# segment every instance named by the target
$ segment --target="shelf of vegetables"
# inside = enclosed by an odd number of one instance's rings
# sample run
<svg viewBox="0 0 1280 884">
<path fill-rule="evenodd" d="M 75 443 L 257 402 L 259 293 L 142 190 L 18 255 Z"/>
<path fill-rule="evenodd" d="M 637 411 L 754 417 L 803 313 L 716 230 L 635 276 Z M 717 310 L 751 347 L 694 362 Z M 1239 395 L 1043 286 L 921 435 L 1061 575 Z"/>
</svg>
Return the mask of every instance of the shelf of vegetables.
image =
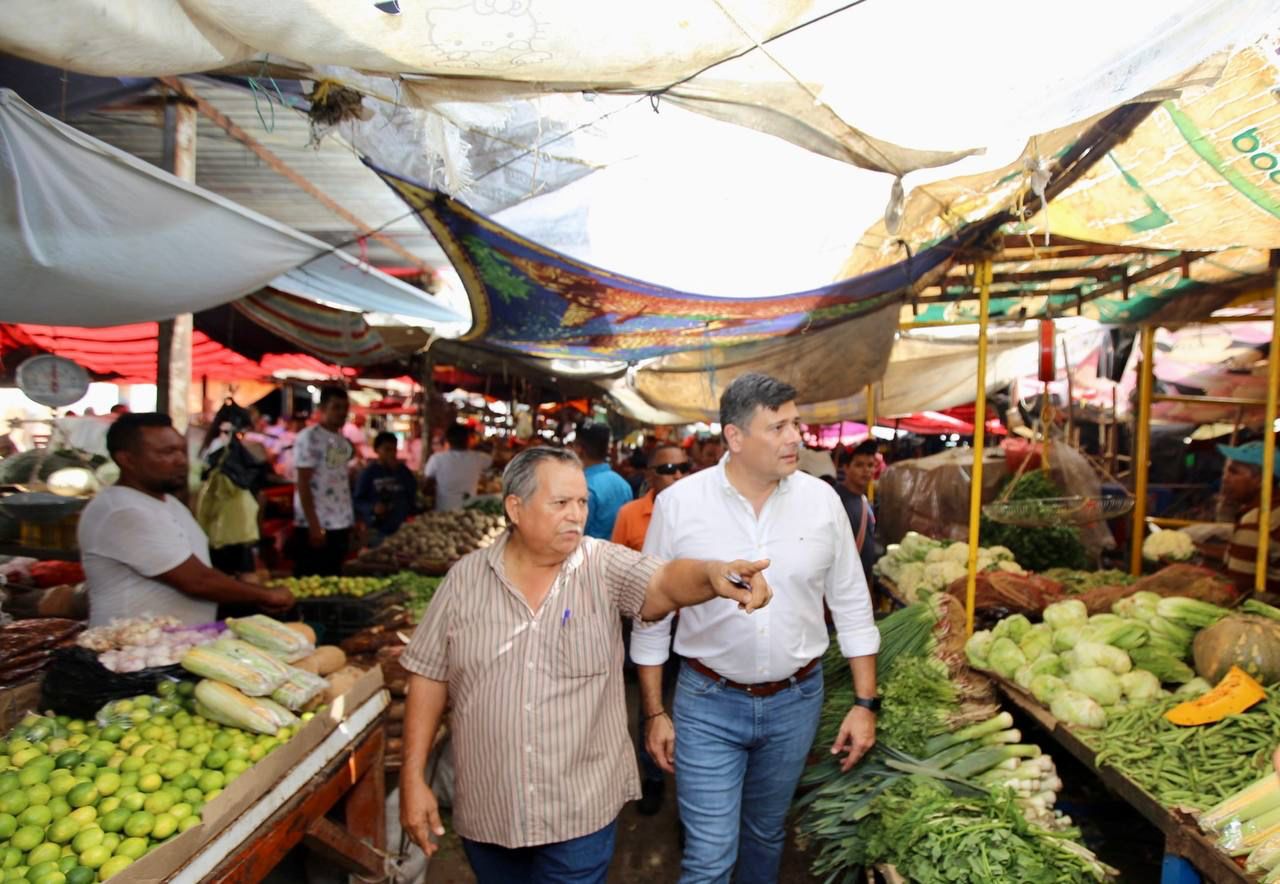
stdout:
<svg viewBox="0 0 1280 884">
<path fill-rule="evenodd" d="M 964 614 L 952 597 L 938 593 L 927 601 L 906 607 L 881 620 L 882 643 L 878 661 L 883 698 L 876 746 L 865 759 L 845 774 L 826 750 L 853 698 L 850 669 L 834 647 L 824 662 L 827 694 L 815 749 L 825 757 L 806 771 L 797 805 L 800 831 L 814 854 L 813 871 L 825 880 L 852 880 L 857 868 L 888 863 L 913 883 L 980 881 L 996 884 L 1033 881 L 1090 882 L 1104 880 L 1110 870 L 1082 845 L 1070 819 L 1053 808 L 1061 785 L 1052 759 L 1012 727 L 1012 718 L 999 708 L 991 681 L 967 666 L 963 654 Z"/>
<path fill-rule="evenodd" d="M 254 857 L 258 867 L 301 838 L 309 821 L 320 818 L 344 793 L 354 793 L 354 783 L 342 783 L 344 766 L 325 774 L 334 784 L 331 801 L 285 832 L 259 826 L 228 835 L 248 815 L 284 813 L 299 791 L 297 783 L 282 791 L 279 787 L 304 770 L 304 781 L 368 744 L 377 750 L 376 768 L 381 776 L 382 719 L 387 703 L 378 669 L 346 684 L 339 696 L 318 672 L 332 664 L 306 628 L 259 616 L 229 620 L 224 633 L 174 631 L 166 653 L 178 657 L 178 677 L 159 679 L 153 692 L 112 700 L 89 716 L 32 712 L 0 741 L 0 865 L 7 880 L 82 884 L 108 880 L 198 880 L 228 858 Z M 89 633 L 81 651 L 118 656 L 165 628 L 158 623 L 132 622 Z M 138 673 L 125 668 L 104 678 L 131 679 Z M 239 872 L 235 880 L 257 880 Z M 376 745 L 368 742 L 375 726 Z"/>
<path fill-rule="evenodd" d="M 1259 847 L 1262 840 L 1233 840 L 1232 832 L 1196 828 L 1195 819 L 1256 781 L 1270 766 L 1280 736 L 1280 610 L 1249 600 L 1237 611 L 1198 600 L 1141 591 L 1115 601 L 1110 612 L 1090 615 L 1079 599 L 1064 600 L 1046 607 L 1038 625 L 1019 614 L 999 621 L 992 630 L 975 633 L 966 644 L 966 656 L 974 667 L 992 672 L 1005 699 L 1028 714 L 1061 745 L 1097 773 L 1101 780 L 1165 833 L 1169 852 L 1186 857 L 1212 881 L 1250 880 L 1230 856 L 1243 846 Z M 1280 813 L 1254 827 L 1256 834 L 1280 835 Z M 1280 791 L 1271 799 L 1280 807 Z"/>
</svg>

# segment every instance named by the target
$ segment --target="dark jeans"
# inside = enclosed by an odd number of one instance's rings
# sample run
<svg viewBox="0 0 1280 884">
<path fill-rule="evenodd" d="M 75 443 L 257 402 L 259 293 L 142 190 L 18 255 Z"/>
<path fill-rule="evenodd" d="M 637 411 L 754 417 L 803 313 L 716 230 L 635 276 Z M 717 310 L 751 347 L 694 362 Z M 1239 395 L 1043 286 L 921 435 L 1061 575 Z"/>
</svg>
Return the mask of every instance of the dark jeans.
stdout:
<svg viewBox="0 0 1280 884">
<path fill-rule="evenodd" d="M 509 848 L 463 839 L 463 847 L 479 884 L 589 884 L 604 884 L 614 850 L 616 827 L 616 820 L 596 832 L 566 841 L 524 848 Z"/>
<path fill-rule="evenodd" d="M 294 577 L 315 576 L 341 576 L 342 566 L 349 552 L 351 529 L 326 530 L 324 545 L 317 549 L 310 545 L 308 529 L 304 527 L 295 527 L 289 543 L 288 552 L 294 563 Z"/>
</svg>

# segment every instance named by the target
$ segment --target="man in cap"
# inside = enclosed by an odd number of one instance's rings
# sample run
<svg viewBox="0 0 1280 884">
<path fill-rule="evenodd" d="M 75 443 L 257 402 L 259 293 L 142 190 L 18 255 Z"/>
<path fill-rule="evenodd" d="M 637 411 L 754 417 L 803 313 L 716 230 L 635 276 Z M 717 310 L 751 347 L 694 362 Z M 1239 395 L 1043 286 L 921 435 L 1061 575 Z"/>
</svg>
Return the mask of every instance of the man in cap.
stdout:
<svg viewBox="0 0 1280 884">
<path fill-rule="evenodd" d="M 1254 589 L 1256 560 L 1259 544 L 1259 528 L 1263 474 L 1263 442 L 1256 441 L 1237 446 L 1218 445 L 1219 451 L 1228 459 L 1222 479 L 1222 495 L 1243 513 L 1237 520 L 1229 541 L 1224 558 L 1225 571 L 1243 591 Z M 1272 594 L 1280 592 L 1280 513 L 1275 474 L 1272 478 L 1272 512 L 1270 516 L 1266 592 Z M 1280 457 L 1278 457 L 1272 473 L 1280 473 Z"/>
</svg>

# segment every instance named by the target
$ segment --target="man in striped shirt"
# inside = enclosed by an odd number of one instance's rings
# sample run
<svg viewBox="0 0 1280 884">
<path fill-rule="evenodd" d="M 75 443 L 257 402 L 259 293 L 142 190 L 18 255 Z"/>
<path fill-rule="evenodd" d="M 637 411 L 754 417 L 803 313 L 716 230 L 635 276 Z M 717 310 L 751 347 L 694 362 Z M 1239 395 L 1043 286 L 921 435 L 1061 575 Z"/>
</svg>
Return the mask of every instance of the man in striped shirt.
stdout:
<svg viewBox="0 0 1280 884">
<path fill-rule="evenodd" d="M 1222 494 L 1230 502 L 1236 504 L 1243 514 L 1237 521 L 1228 544 L 1224 560 L 1225 571 L 1243 591 L 1255 589 L 1255 572 L 1259 543 L 1259 529 L 1263 472 L 1263 442 L 1257 441 L 1238 446 L 1218 446 L 1221 453 L 1228 458 L 1222 481 Z M 1280 592 L 1280 508 L 1273 476 L 1272 512 L 1270 516 L 1266 592 L 1272 594 Z M 1275 466 L 1280 473 L 1280 458 Z"/>
<path fill-rule="evenodd" d="M 589 491 L 580 460 L 569 451 L 538 447 L 520 452 L 503 472 L 503 496 L 511 530 L 493 546 L 466 556 L 449 571 L 401 659 L 410 672 L 401 789 L 401 824 L 429 856 L 435 849 L 431 836 L 444 834 L 436 801 L 422 774 L 446 704 L 450 705 L 457 775 L 454 822 L 480 884 L 531 881 L 604 881 L 613 849 L 615 820 L 623 804 L 640 796 L 635 755 L 627 730 L 622 677 L 622 617 L 657 620 L 675 609 L 720 597 L 732 599 L 749 612 L 768 603 L 770 591 L 761 573 L 769 562 L 666 561 L 584 535 Z"/>
</svg>

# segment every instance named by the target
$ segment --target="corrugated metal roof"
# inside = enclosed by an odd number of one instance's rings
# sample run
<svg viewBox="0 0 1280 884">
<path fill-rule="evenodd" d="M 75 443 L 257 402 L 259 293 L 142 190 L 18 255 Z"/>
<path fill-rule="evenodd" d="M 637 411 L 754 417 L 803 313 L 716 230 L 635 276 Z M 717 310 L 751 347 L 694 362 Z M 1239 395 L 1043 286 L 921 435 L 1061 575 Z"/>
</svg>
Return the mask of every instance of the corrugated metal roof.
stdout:
<svg viewBox="0 0 1280 884">
<path fill-rule="evenodd" d="M 348 144 L 332 134 L 315 144 L 308 118 L 300 111 L 281 105 L 279 99 L 201 80 L 187 80 L 188 85 L 279 158 L 363 222 L 397 240 L 405 249 L 438 267 L 447 261 L 431 236 L 403 202 L 366 167 Z M 355 240 L 360 232 L 202 115 L 197 126 L 196 181 L 199 185 L 328 243 L 339 244 Z M 161 161 L 163 135 L 156 112 L 101 110 L 69 119 L 69 123 L 95 137 L 155 164 Z M 375 264 L 404 266 L 407 260 L 376 240 L 368 239 L 366 255 Z M 352 243 L 346 250 L 359 256 L 361 246 Z"/>
</svg>

